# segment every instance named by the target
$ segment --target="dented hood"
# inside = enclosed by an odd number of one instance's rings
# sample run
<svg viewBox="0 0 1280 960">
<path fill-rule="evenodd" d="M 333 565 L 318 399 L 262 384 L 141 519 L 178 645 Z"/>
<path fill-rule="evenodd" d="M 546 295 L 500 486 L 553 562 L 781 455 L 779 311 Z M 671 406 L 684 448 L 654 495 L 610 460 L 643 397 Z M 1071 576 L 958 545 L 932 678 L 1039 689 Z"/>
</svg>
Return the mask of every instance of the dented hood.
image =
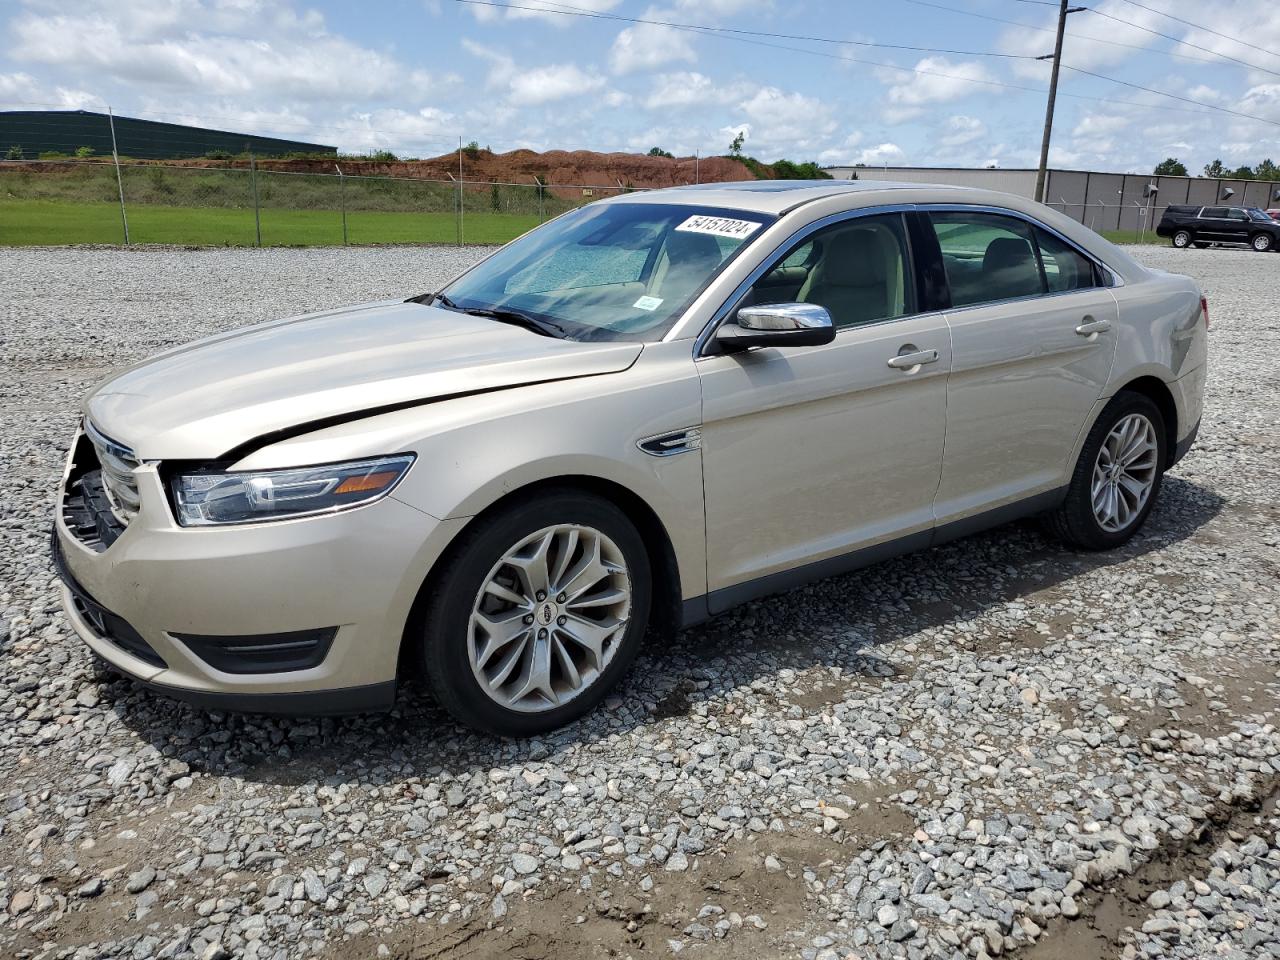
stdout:
<svg viewBox="0 0 1280 960">
<path fill-rule="evenodd" d="M 641 343 L 584 343 L 555 339 L 516 326 L 417 303 L 393 301 L 358 306 L 256 325 L 191 343 L 138 364 L 102 383 L 84 399 L 84 413 L 102 433 L 131 448 L 140 459 L 213 459 L 262 437 L 308 425 L 460 395 L 570 378 L 619 372 L 631 366 L 642 351 Z"/>
</svg>

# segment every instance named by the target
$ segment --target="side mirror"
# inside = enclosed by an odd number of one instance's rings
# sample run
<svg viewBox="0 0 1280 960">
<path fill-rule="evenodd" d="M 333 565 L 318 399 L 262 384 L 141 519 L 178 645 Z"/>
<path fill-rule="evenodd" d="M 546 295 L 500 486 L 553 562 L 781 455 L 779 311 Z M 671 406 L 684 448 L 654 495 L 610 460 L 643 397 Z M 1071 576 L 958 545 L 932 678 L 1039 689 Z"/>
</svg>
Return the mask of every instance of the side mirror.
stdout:
<svg viewBox="0 0 1280 960">
<path fill-rule="evenodd" d="M 720 326 L 716 335 L 716 343 L 724 352 L 738 352 L 757 346 L 816 346 L 831 343 L 835 337 L 835 328 L 829 313 L 824 307 L 816 304 L 794 302 L 751 306 L 740 308 L 735 317 L 736 323 L 727 322 Z"/>
</svg>

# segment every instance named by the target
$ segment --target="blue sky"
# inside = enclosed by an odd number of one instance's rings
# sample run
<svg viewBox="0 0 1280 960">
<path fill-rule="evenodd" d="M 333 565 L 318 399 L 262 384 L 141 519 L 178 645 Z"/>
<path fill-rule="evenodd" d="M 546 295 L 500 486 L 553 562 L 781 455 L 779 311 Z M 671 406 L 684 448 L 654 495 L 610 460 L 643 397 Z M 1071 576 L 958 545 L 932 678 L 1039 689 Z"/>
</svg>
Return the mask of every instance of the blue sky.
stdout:
<svg viewBox="0 0 1280 960">
<path fill-rule="evenodd" d="M 262 2 L 255 0 L 0 0 L 0 18 L 7 41 L 0 52 L 0 109 L 20 109 L 29 103 L 100 110 L 108 102 L 118 113 L 335 143 L 350 152 L 381 148 L 420 157 L 445 152 L 461 137 L 501 151 L 518 147 L 643 151 L 656 144 L 679 154 L 725 152 L 736 131 L 744 130 L 749 154 L 836 163 L 1033 166 L 1038 154 L 1048 67 L 1031 59 L 976 56 L 977 51 L 1031 57 L 1051 51 L 1055 7 L 1040 0 L 928 0 L 939 5 L 1028 25 L 1021 27 L 903 0 L 511 0 L 525 6 L 825 38 L 834 42 L 754 38 L 756 42 L 654 25 L 441 0 Z M 1280 155 L 1280 4 L 1267 0 L 1098 0 L 1092 12 L 1072 15 L 1064 62 L 1084 70 L 1263 119 L 1213 112 L 1073 71 L 1064 71 L 1051 160 L 1062 167 L 1140 171 L 1173 154 L 1196 170 L 1218 156 L 1231 166 Z M 947 49 L 947 53 L 864 47 L 858 41 Z M 1251 47 L 1154 13 L 1154 9 L 1246 41 Z M 1138 27 L 1186 41 L 1184 47 Z"/>
</svg>

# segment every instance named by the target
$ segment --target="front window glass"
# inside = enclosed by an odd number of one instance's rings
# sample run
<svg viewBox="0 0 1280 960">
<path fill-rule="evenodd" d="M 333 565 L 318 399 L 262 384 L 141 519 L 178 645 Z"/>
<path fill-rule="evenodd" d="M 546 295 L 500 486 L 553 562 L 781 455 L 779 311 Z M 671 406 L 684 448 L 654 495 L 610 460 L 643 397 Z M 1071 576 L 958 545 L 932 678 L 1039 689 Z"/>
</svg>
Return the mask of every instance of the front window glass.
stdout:
<svg viewBox="0 0 1280 960">
<path fill-rule="evenodd" d="M 1248 211 L 1250 218 L 1255 221 L 1269 222 L 1273 219 L 1263 210 L 1258 208 L 1250 208 Z"/>
<path fill-rule="evenodd" d="M 901 216 L 895 214 L 860 217 L 825 227 L 788 250 L 753 286 L 742 306 L 796 302 L 817 304 L 826 308 L 838 329 L 899 317 L 914 312 L 914 285 L 910 276 L 906 237 Z"/>
<path fill-rule="evenodd" d="M 1013 218 L 977 212 L 935 212 L 930 214 L 944 261 L 953 306 L 962 306 L 1042 295 L 1044 289 L 1030 225 Z"/>
<path fill-rule="evenodd" d="M 519 312 L 553 324 L 568 338 L 580 340 L 661 340 L 684 309 L 724 267 L 774 219 L 752 212 L 677 204 L 622 202 L 586 206 L 566 214 L 510 244 L 447 287 L 443 293 L 457 309 Z"/>
</svg>

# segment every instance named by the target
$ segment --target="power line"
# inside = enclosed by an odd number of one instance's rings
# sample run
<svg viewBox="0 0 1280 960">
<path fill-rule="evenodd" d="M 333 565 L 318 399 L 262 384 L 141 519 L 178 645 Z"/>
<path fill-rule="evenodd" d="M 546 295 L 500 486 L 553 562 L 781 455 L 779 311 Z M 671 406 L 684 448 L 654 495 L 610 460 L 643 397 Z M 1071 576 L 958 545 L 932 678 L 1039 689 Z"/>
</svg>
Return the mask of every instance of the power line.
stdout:
<svg viewBox="0 0 1280 960">
<path fill-rule="evenodd" d="M 1272 56 L 1280 56 L 1280 54 L 1261 46 L 1253 44 L 1243 39 L 1225 34 L 1206 26 L 1192 22 L 1133 0 L 1123 0 L 1131 5 L 1155 14 L 1227 40 L 1231 41 Z M 1027 0 L 1027 2 L 1041 2 L 1041 0 Z"/>
<path fill-rule="evenodd" d="M 1099 74 L 1063 63 L 1063 67 L 1075 73 L 1118 84 L 1142 91 L 1200 106 L 1205 106 L 1236 117 L 1268 123 L 1275 125 L 1280 125 L 1280 123 L 1261 117 L 1232 110 L 1227 108 L 1205 103 L 1164 91 L 1144 86 L 1128 81 Z"/>
<path fill-rule="evenodd" d="M 1204 49 L 1172 35 L 1161 32 L 1104 12 L 1094 8 L 1087 8 L 1087 12 L 1106 19 L 1147 33 L 1193 49 Z M 1218 51 L 1207 50 L 1208 53 L 1239 65 L 1280 77 L 1280 71 L 1273 70 Z"/>
<path fill-rule="evenodd" d="M 1121 42 L 1085 34 L 1066 32 L 1065 37 L 1127 49 L 1159 54 L 1193 63 L 1219 64 L 1222 60 L 1197 57 L 1171 51 L 1160 51 L 1148 46 Z M 928 0 L 904 0 L 908 3 L 970 17 L 1017 27 L 1041 33 L 1055 34 L 1053 29 L 968 10 L 948 6 Z M 1053 6 L 1052 0 L 1020 0 L 1020 2 L 1048 3 Z M 1213 51 L 1206 51 L 1216 58 L 1222 56 Z M 1268 72 L 1265 68 L 1257 68 Z"/>
<path fill-rule="evenodd" d="M 1048 93 L 1046 89 L 987 79 L 964 76 L 921 68 L 916 68 L 773 43 L 755 38 L 759 36 L 776 36 L 756 31 L 747 31 L 668 21 L 647 20 L 613 14 L 602 14 L 571 7 L 566 4 L 556 4 L 560 9 L 530 6 L 492 0 L 456 0 L 454 2 L 496 7 L 506 7 L 567 16 L 584 16 L 592 18 L 637 23 L 650 23 L 681 30 L 824 58 L 875 66 L 887 69 L 1040 94 Z M 1142 90 L 1185 102 L 1205 109 L 1192 111 L 1174 107 L 1063 92 L 1060 96 L 1105 103 L 1195 113 L 1222 112 L 1278 126 L 1280 122 L 1232 111 L 1222 107 L 1138 86 Z M 955 12 L 966 12 L 920 0 L 908 0 L 926 6 L 935 6 Z M 828 38 L 809 38 L 831 43 L 844 43 Z M 1112 78 L 1094 74 L 1105 81 Z"/>
<path fill-rule="evenodd" d="M 468 5 L 521 10 L 550 14 L 651 25 L 692 31 L 829 44 L 900 50 L 914 52 L 1027 60 L 1036 59 L 1032 56 L 988 51 L 963 50 L 857 40 L 845 40 L 818 36 L 778 33 L 709 25 L 691 24 L 648 18 L 631 17 L 588 10 L 558 3 L 550 6 L 531 6 L 506 0 L 454 0 L 454 2 Z"/>
</svg>

